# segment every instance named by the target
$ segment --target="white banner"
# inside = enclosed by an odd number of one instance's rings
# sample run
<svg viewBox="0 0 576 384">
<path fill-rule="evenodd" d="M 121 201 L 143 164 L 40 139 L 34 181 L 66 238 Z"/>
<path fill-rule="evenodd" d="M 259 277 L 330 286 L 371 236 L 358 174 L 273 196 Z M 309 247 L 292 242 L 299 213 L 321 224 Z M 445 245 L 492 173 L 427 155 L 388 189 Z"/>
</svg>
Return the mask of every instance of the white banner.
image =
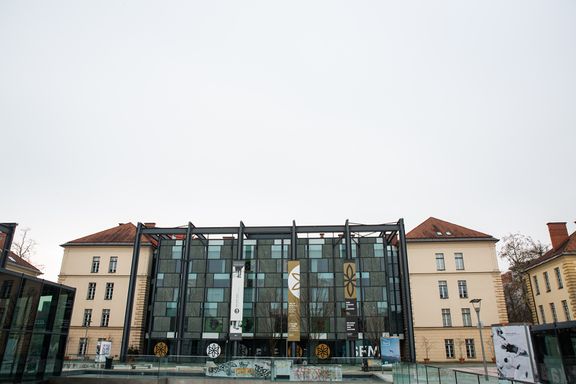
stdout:
<svg viewBox="0 0 576 384">
<path fill-rule="evenodd" d="M 233 265 L 231 290 L 230 313 L 230 327 L 229 331 L 230 335 L 230 340 L 241 340 L 242 336 L 243 305 L 245 270 L 244 261 L 234 261 Z"/>
<path fill-rule="evenodd" d="M 492 326 L 492 336 L 495 353 L 497 370 L 500 378 L 505 378 L 511 380 L 519 380 L 527 382 L 535 382 L 535 364 L 529 328 L 527 325 L 510 325 L 506 326 Z"/>
</svg>

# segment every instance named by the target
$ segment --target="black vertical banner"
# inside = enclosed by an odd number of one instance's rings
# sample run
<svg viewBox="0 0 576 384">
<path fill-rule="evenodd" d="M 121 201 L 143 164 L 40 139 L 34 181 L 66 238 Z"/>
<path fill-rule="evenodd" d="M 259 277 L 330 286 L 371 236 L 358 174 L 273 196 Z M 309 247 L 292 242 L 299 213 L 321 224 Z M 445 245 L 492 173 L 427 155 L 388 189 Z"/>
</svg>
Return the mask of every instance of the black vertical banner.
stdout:
<svg viewBox="0 0 576 384">
<path fill-rule="evenodd" d="M 356 265 L 354 261 L 350 262 L 344 262 L 343 266 L 344 278 L 344 293 L 346 313 L 346 330 L 348 339 L 356 339 L 358 331 L 357 322 L 358 322 L 357 313 L 356 274 Z"/>
</svg>

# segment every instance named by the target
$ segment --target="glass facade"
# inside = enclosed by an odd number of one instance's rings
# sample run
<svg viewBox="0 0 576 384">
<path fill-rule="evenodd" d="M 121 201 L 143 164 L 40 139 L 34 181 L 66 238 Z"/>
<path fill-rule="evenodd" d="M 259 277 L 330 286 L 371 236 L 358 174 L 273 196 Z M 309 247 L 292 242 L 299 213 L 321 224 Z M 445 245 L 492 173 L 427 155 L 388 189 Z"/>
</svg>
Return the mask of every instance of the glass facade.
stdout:
<svg viewBox="0 0 576 384">
<path fill-rule="evenodd" d="M 0 381 L 17 382 L 24 381 L 41 380 L 50 376 L 59 375 L 61 371 L 72 311 L 75 290 L 61 285 L 0 269 L 0 285 L 1 289 L 0 308 Z"/>
<path fill-rule="evenodd" d="M 556 383 L 576 383 L 576 322 L 572 321 L 568 321 L 547 325 L 543 325 L 533 326 L 531 331 L 534 349 L 534 353 L 541 383 L 549 384 Z"/>
<path fill-rule="evenodd" d="M 344 261 L 352 262 L 356 264 L 357 318 L 356 342 L 378 346 L 383 334 L 404 336 L 405 327 L 401 293 L 401 282 L 398 247 L 390 245 L 381 237 L 353 237 L 350 243 L 350 259 L 346 258 L 346 242 L 344 237 L 298 238 L 294 245 L 290 239 L 269 237 L 262 239 L 244 239 L 239 246 L 237 238 L 209 239 L 193 238 L 187 246 L 185 239 L 161 238 L 154 258 L 152 287 L 147 325 L 147 352 L 151 353 L 155 345 L 160 342 L 167 343 L 171 354 L 190 355 L 204 355 L 208 344 L 221 341 L 227 355 L 248 356 L 285 356 L 290 353 L 287 347 L 288 273 L 288 261 L 295 254 L 300 264 L 300 340 L 297 344 L 303 355 L 314 358 L 314 348 L 321 343 L 329 346 L 333 357 L 353 356 L 354 352 L 347 329 L 347 316 L 344 287 Z M 244 275 L 241 340 L 230 341 L 230 325 L 232 286 L 232 274 L 239 262 L 243 267 Z"/>
</svg>

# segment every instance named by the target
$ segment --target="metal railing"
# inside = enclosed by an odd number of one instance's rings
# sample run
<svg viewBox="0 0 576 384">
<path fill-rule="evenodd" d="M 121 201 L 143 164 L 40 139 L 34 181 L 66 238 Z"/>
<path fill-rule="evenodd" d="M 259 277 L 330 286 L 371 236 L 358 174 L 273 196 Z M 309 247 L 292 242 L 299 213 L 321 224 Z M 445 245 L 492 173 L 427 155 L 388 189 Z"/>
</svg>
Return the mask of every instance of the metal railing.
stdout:
<svg viewBox="0 0 576 384">
<path fill-rule="evenodd" d="M 296 358 L 284 357 L 256 356 L 236 356 L 230 357 L 220 356 L 214 359 L 206 356 L 173 356 L 159 357 L 152 355 L 128 355 L 126 361 L 122 362 L 118 360 L 97 361 L 97 355 L 81 355 L 64 360 L 63 375 L 95 375 L 104 376 L 108 375 L 149 376 L 161 377 L 184 376 L 245 377 L 266 380 L 328 381 L 342 381 L 342 375 L 370 377 L 365 371 L 380 372 L 386 371 L 391 377 L 392 364 L 382 364 L 380 360 L 367 358 L 351 357 L 334 357 L 325 359 L 300 357 Z"/>
<path fill-rule="evenodd" d="M 521 384 L 531 384 L 527 382 L 503 379 L 493 375 L 486 376 L 480 373 L 465 371 L 454 368 L 442 367 L 412 363 L 398 363 L 393 366 L 392 372 L 394 384 L 512 384 L 516 383 Z"/>
</svg>

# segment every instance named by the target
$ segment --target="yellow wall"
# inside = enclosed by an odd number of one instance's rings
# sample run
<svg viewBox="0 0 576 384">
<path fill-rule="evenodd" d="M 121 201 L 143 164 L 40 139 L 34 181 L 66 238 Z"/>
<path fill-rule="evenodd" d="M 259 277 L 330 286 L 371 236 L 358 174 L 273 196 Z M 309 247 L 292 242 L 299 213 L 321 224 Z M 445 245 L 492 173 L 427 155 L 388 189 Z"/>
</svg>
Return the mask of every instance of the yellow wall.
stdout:
<svg viewBox="0 0 576 384">
<path fill-rule="evenodd" d="M 498 266 L 494 241 L 467 241 L 431 242 L 408 242 L 407 246 L 410 274 L 410 280 L 417 360 L 422 361 L 425 357 L 423 338 L 429 339 L 432 345 L 429 358 L 433 361 L 451 361 L 445 356 L 444 339 L 454 339 L 456 343 L 467 338 L 475 339 L 477 361 L 481 359 L 481 353 L 477 317 L 470 300 L 474 298 L 482 299 L 480 316 L 486 336 L 484 341 L 487 358 L 491 359 L 494 353 L 489 336 L 491 325 L 504 323 L 508 321 L 500 272 Z M 440 299 L 438 280 L 446 280 L 448 287 L 448 299 Z M 472 327 L 463 327 L 462 308 L 470 308 Z M 450 309 L 452 327 L 443 327 L 442 308 Z M 468 297 L 460 299 L 457 280 L 466 280 Z M 444 253 L 445 271 L 438 271 L 436 267 L 436 253 Z M 454 253 L 463 253 L 464 270 L 456 270 Z"/>
<path fill-rule="evenodd" d="M 468 362 L 482 362 L 482 354 L 479 331 L 477 327 L 471 328 L 456 328 L 454 327 L 448 330 L 441 328 L 419 328 L 415 329 L 415 338 L 417 361 L 423 362 L 427 356 L 430 362 L 452 362 L 457 361 L 462 357 Z M 483 327 L 483 338 L 487 362 L 494 358 L 494 350 L 491 337 L 491 327 Z M 455 357 L 447 360 L 445 350 L 445 339 L 453 339 L 455 347 Z M 476 353 L 475 358 L 468 358 L 466 353 L 465 344 L 465 339 L 473 339 Z M 426 353 L 426 349 L 428 349 L 428 356 Z"/>
<path fill-rule="evenodd" d="M 112 341 L 112 356 L 119 355 L 125 314 L 133 248 L 129 246 L 65 246 L 59 279 L 59 283 L 77 288 L 71 323 L 71 327 L 66 354 L 72 356 L 77 354 L 80 338 L 85 336 L 87 331 L 88 341 L 87 354 L 95 354 L 97 338 L 104 338 Z M 136 283 L 136 288 L 131 325 L 132 329 L 129 345 L 141 346 L 143 337 L 144 313 L 147 298 L 152 256 L 152 247 L 146 246 L 141 248 Z M 92 309 L 92 322 L 88 330 L 82 325 L 85 309 Z M 109 327 L 100 327 L 102 309 L 110 309 Z M 105 289 L 108 282 L 114 283 L 114 288 L 112 300 L 104 300 Z M 96 292 L 93 300 L 87 300 L 88 282 L 96 282 Z M 117 269 L 115 273 L 108 273 L 110 256 L 118 256 Z M 92 260 L 93 256 L 100 256 L 100 267 L 98 273 L 91 273 Z"/>
<path fill-rule="evenodd" d="M 554 303 L 557 315 L 557 321 L 567 321 L 561 301 L 566 300 L 569 307 L 570 319 L 575 320 L 576 301 L 574 298 L 576 294 L 576 256 L 565 255 L 549 261 L 528 271 L 527 275 L 529 278 L 529 293 L 531 297 L 531 305 L 533 313 L 533 318 L 538 321 L 538 324 L 553 323 L 553 317 L 550 303 Z M 563 288 L 559 288 L 555 268 L 559 268 L 563 284 Z M 550 284 L 550 292 L 547 291 L 544 276 L 544 272 L 548 272 Z M 540 294 L 537 294 L 533 276 L 537 276 Z M 545 323 L 541 315 L 539 308 L 541 304 L 545 314 Z"/>
</svg>

